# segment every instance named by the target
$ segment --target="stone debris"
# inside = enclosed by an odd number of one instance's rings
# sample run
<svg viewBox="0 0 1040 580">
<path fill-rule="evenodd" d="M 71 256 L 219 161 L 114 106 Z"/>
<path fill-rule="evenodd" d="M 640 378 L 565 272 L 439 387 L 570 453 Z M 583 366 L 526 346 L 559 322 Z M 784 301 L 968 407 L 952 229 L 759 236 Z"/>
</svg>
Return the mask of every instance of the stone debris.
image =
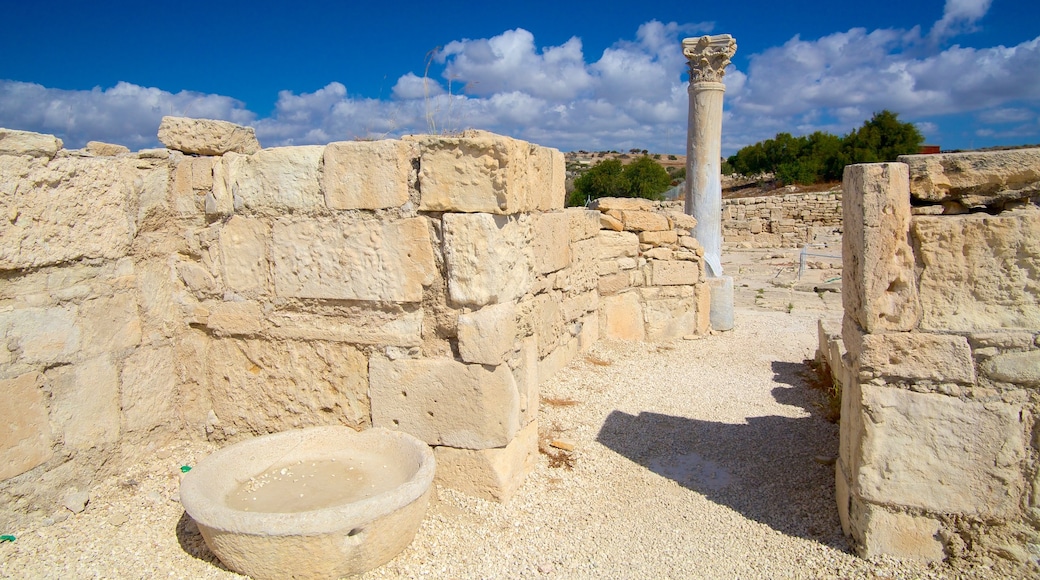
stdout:
<svg viewBox="0 0 1040 580">
<path fill-rule="evenodd" d="M 551 447 L 559 449 L 569 452 L 575 450 L 575 445 L 570 442 L 562 440 L 554 440 L 549 443 Z"/>
</svg>

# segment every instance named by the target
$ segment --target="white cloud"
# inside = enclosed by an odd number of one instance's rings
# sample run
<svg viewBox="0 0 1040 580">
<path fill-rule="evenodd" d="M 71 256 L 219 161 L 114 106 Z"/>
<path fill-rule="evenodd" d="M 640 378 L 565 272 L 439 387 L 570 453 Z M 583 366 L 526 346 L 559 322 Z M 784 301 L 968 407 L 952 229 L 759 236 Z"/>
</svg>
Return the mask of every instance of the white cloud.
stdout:
<svg viewBox="0 0 1040 580">
<path fill-rule="evenodd" d="M 929 34 L 930 39 L 937 43 L 955 35 L 974 31 L 976 22 L 986 15 L 993 0 L 946 0 L 942 18 L 935 23 Z"/>
<path fill-rule="evenodd" d="M 241 124 L 250 124 L 256 116 L 244 108 L 243 103 L 230 97 L 187 91 L 172 93 L 158 89 L 121 82 L 112 88 L 74 91 L 48 88 L 38 84 L 6 80 L 0 80 L 0 126 L 53 134 L 65 140 L 68 147 L 80 147 L 90 140 L 114 142 L 137 148 L 153 146 L 157 141 L 156 136 L 161 117 L 166 115 L 187 116 L 226 120 Z"/>
</svg>

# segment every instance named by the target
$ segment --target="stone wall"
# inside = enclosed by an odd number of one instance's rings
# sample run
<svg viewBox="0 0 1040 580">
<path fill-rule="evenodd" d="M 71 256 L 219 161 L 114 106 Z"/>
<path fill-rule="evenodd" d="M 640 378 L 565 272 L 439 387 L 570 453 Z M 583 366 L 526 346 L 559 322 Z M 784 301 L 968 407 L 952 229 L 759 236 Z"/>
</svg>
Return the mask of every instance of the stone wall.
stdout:
<svg viewBox="0 0 1040 580">
<path fill-rule="evenodd" d="M 751 248 L 801 247 L 824 236 L 840 232 L 842 224 L 842 195 L 840 191 L 817 193 L 802 193 L 772 196 L 729 199 L 723 201 L 722 224 L 725 243 Z"/>
<path fill-rule="evenodd" d="M 1040 390 L 1040 149 L 1014 151 L 902 157 L 902 163 L 858 165 L 845 168 L 844 185 L 843 291 L 845 360 L 839 457 L 836 470 L 838 507 L 842 525 L 865 557 L 880 554 L 923 559 L 1004 557 L 1023 564 L 1040 558 Z"/>
<path fill-rule="evenodd" d="M 413 433 L 435 447 L 441 484 L 500 501 L 512 495 L 537 457 L 538 384 L 597 339 L 599 326 L 600 212 L 564 208 L 564 161 L 560 152 L 484 132 L 261 150 L 250 130 L 225 123 L 166 118 L 159 134 L 167 148 L 135 152 L 101 144 L 70 152 L 51 136 L 0 129 L 0 370 L 0 517 L 51 514 L 65 493 L 84 489 L 138 457 L 184 437 L 227 441 L 307 425 L 383 426 Z"/>
<path fill-rule="evenodd" d="M 710 294 L 705 275 L 704 250 L 690 232 L 697 220 L 681 212 L 681 205 L 655 202 L 636 198 L 602 198 L 594 201 L 591 207 L 597 210 L 600 226 L 596 271 L 598 276 L 600 334 L 607 338 L 659 341 L 708 332 L 709 328 Z"/>
</svg>

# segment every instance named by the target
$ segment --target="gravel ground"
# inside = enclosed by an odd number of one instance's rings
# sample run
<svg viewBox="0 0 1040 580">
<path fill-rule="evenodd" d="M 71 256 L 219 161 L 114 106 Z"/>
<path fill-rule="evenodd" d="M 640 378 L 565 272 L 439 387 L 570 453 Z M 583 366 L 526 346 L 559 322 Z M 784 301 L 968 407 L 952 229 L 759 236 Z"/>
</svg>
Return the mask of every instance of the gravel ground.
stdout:
<svg viewBox="0 0 1040 580">
<path fill-rule="evenodd" d="M 832 461 L 837 452 L 837 426 L 823 419 L 823 393 L 809 388 L 803 360 L 814 356 L 817 318 L 841 315 L 820 296 L 818 305 L 785 312 L 750 305 L 737 307 L 735 330 L 697 340 L 652 344 L 601 341 L 542 386 L 543 403 L 539 418 L 543 444 L 555 438 L 575 445 L 570 453 L 546 447 L 535 471 L 510 503 L 501 506 L 440 488 L 415 541 L 393 561 L 362 578 L 998 578 L 1012 574 L 999 561 L 927 566 L 884 559 L 865 561 L 852 555 L 840 529 L 834 505 Z M 223 568 L 206 549 L 195 526 L 178 505 L 179 466 L 196 462 L 215 448 L 205 443 L 171 445 L 94 489 L 86 510 L 76 515 L 63 511 L 34 529 L 16 530 L 17 542 L 0 544 L 0 576 L 16 578 L 241 578 Z"/>
</svg>

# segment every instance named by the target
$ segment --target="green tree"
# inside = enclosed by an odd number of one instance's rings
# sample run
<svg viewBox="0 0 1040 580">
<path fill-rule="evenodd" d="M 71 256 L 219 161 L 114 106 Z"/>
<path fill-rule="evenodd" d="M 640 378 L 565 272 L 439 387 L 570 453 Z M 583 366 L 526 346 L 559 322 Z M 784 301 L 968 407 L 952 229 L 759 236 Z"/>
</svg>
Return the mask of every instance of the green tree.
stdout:
<svg viewBox="0 0 1040 580">
<path fill-rule="evenodd" d="M 662 166 L 646 155 L 644 155 L 624 168 L 623 174 L 630 184 L 629 197 L 638 197 L 655 200 L 663 200 L 663 193 L 671 187 L 672 178 Z"/>
<path fill-rule="evenodd" d="M 886 110 L 874 114 L 872 118 L 857 130 L 844 137 L 842 150 L 849 163 L 865 163 L 893 161 L 900 155 L 917 153 L 924 139 L 919 130 L 911 123 L 899 122 L 897 114 Z"/>
<path fill-rule="evenodd" d="M 587 200 L 602 197 L 627 197 L 630 185 L 624 174 L 624 166 L 618 159 L 608 159 L 598 163 L 576 179 L 574 183 L 574 190 L 568 198 L 567 206 L 584 206 Z"/>
</svg>

